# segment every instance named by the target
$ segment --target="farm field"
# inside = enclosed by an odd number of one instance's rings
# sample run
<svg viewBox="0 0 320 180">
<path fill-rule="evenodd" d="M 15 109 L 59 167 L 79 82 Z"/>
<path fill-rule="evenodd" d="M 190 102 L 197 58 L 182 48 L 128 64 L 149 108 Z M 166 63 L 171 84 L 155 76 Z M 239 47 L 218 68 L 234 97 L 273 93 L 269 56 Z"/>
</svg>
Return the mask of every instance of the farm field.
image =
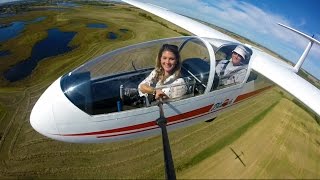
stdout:
<svg viewBox="0 0 320 180">
<path fill-rule="evenodd" d="M 217 153 L 211 156 L 195 166 L 185 170 L 180 174 L 179 178 L 186 179 L 192 179 L 196 178 L 205 179 L 213 178 L 220 179 L 222 178 L 233 179 L 237 178 L 242 179 L 247 179 L 251 178 L 258 179 L 318 179 L 320 175 L 319 171 L 320 167 L 318 162 L 320 157 L 320 128 L 313 118 L 289 100 L 282 97 L 275 107 L 264 116 L 260 122 L 246 132 L 236 140 Z M 242 165 L 239 159 L 235 159 L 236 155 L 230 149 L 230 147 L 234 149 L 247 166 Z M 240 155 L 242 151 L 244 155 Z"/>
<path fill-rule="evenodd" d="M 8 82 L 1 77 L 0 82 L 0 179 L 17 178 L 59 178 L 63 179 L 76 178 L 90 179 L 94 178 L 113 179 L 119 178 L 134 179 L 147 179 L 164 178 L 164 169 L 161 137 L 159 136 L 120 142 L 100 144 L 74 144 L 55 141 L 47 138 L 34 131 L 29 123 L 29 118 L 32 107 L 45 89 L 57 78 L 91 59 L 114 49 L 140 42 L 166 37 L 175 37 L 189 33 L 153 16 L 147 18 L 140 13 L 146 13 L 126 5 L 116 5 L 114 6 L 83 6 L 63 11 L 33 11 L 10 18 L 0 19 L 1 23 L 7 23 L 11 21 L 33 19 L 40 16 L 47 16 L 46 20 L 39 24 L 35 24 L 26 28 L 23 35 L 13 39 L 0 46 L 0 50 L 5 49 L 14 49 L 9 57 L 0 57 L 0 72 L 29 56 L 31 52 L 31 48 L 36 42 L 46 36 L 46 29 L 56 27 L 66 31 L 74 31 L 78 32 L 71 44 L 75 49 L 65 54 L 48 58 L 40 62 L 32 74 L 23 80 L 12 83 Z M 210 123 L 204 122 L 169 133 L 172 151 L 178 178 L 184 179 L 195 178 L 320 178 L 320 127 L 312 117 L 276 88 L 273 88 L 232 108 L 238 111 L 226 111 Z M 127 34 L 115 40 L 109 40 L 105 38 L 106 30 L 89 30 L 83 27 L 88 23 L 106 23 L 113 32 L 121 28 L 129 30 Z M 247 166 L 243 167 L 239 160 L 235 159 L 235 155 L 230 151 L 229 146 L 237 152 L 245 152 L 241 157 Z"/>
<path fill-rule="evenodd" d="M 65 54 L 48 58 L 39 62 L 37 66 L 33 71 L 31 75 L 22 80 L 10 83 L 1 76 L 0 83 L 0 177 L 34 177 L 40 174 L 45 174 L 43 177 L 55 176 L 40 169 L 33 173 L 32 166 L 46 168 L 53 172 L 55 168 L 48 167 L 44 164 L 32 164 L 28 159 L 35 156 L 30 152 L 45 152 L 60 148 L 53 143 L 54 149 L 46 145 L 42 146 L 40 151 L 30 148 L 33 145 L 49 141 L 34 131 L 29 124 L 29 118 L 32 107 L 43 92 L 52 82 L 60 76 L 72 70 L 87 61 L 112 50 L 125 46 L 149 40 L 157 39 L 163 37 L 171 37 L 182 36 L 178 31 L 183 31 L 178 28 L 172 29 L 170 24 L 165 26 L 156 21 L 156 18 L 151 20 L 141 15 L 142 11 L 133 8 L 126 5 L 104 6 L 84 6 L 77 8 L 72 8 L 68 10 L 55 11 L 39 10 L 32 11 L 7 18 L 0 19 L 0 23 L 4 24 L 16 21 L 29 21 L 39 17 L 47 17 L 43 21 L 26 26 L 22 34 L 1 44 L 0 49 L 5 50 L 10 49 L 11 54 L 0 58 L 0 69 L 1 75 L 8 68 L 22 60 L 27 58 L 31 53 L 31 49 L 36 42 L 46 37 L 46 30 L 52 28 L 58 28 L 64 31 L 74 31 L 78 33 L 69 44 L 76 48 Z M 111 40 L 106 38 L 107 32 L 114 31 L 118 33 L 119 29 L 126 29 L 129 31 L 116 39 Z M 104 30 L 86 28 L 87 23 L 103 23 L 108 25 L 108 28 Z M 79 146 L 84 147 L 88 145 L 80 145 L 68 144 L 80 153 L 87 150 L 79 150 Z M 14 160 L 13 156 L 18 155 L 14 150 L 21 150 L 26 152 L 19 155 L 18 161 Z M 83 159 L 72 163 L 79 164 L 86 161 L 87 157 Z M 47 157 L 41 155 L 39 156 L 44 158 L 38 162 L 43 162 Z M 25 141 L 20 147 L 15 145 Z M 38 9 L 46 9 L 46 7 L 38 7 Z M 65 150 L 65 153 L 72 149 Z M 55 153 L 50 156 L 55 157 Z M 57 165 L 57 161 L 52 163 Z M 28 161 L 23 162 L 24 158 Z"/>
<path fill-rule="evenodd" d="M 211 123 L 201 122 L 197 125 L 185 128 L 169 133 L 172 151 L 178 178 L 234 178 L 238 177 L 245 178 L 319 178 L 318 164 L 319 156 L 319 128 L 314 120 L 305 112 L 280 94 L 274 89 L 270 90 L 243 103 L 235 106 L 237 112 L 229 111 L 225 112 Z M 2 178 L 16 177 L 67 178 L 164 178 L 164 172 L 161 140 L 159 136 L 122 142 L 101 144 L 72 144 L 55 141 L 42 136 L 33 130 L 27 120 L 15 129 L 14 137 L 9 137 L 10 144 L 1 148 L 2 167 L 0 173 Z M 233 147 L 237 151 L 244 151 L 244 156 L 241 157 L 248 167 L 243 167 L 239 161 L 234 159 L 235 155 L 230 151 L 229 147 Z"/>
</svg>

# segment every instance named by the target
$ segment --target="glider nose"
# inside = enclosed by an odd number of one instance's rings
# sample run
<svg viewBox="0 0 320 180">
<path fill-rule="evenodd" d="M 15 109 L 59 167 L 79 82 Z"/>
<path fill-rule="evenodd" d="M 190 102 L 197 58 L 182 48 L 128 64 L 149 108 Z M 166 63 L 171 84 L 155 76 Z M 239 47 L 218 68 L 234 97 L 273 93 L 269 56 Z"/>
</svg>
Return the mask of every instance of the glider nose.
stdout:
<svg viewBox="0 0 320 180">
<path fill-rule="evenodd" d="M 55 88 L 51 85 L 41 96 L 36 103 L 31 112 L 30 119 L 30 123 L 33 128 L 38 132 L 43 135 L 49 137 L 55 136 L 55 135 L 59 134 L 54 118 L 52 110 L 52 104 L 54 101 L 53 93 L 51 92 L 55 90 Z"/>
</svg>

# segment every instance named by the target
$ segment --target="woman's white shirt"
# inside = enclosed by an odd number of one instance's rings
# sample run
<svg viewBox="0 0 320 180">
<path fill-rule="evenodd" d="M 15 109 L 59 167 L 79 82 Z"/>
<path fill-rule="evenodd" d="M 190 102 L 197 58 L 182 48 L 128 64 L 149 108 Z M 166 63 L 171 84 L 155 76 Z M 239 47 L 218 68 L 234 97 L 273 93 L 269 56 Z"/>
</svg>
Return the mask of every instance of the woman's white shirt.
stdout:
<svg viewBox="0 0 320 180">
<path fill-rule="evenodd" d="M 142 81 L 138 86 L 139 92 L 140 97 L 149 95 L 147 93 L 143 93 L 140 91 L 140 87 L 142 84 L 146 84 L 152 87 L 159 88 L 170 98 L 174 98 L 184 96 L 182 95 L 186 94 L 187 90 L 186 84 L 183 78 L 176 78 L 175 74 L 172 75 L 167 78 L 162 84 L 160 80 L 158 81 L 157 82 L 155 78 L 156 76 L 156 70 L 153 70 L 149 75 L 149 76 Z"/>
</svg>

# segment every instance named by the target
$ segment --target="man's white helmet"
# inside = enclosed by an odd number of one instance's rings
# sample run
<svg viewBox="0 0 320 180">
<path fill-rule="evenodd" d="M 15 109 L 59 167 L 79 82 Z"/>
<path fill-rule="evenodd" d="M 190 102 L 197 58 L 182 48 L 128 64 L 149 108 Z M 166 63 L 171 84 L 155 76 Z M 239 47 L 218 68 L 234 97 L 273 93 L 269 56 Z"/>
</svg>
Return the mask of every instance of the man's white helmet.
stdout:
<svg viewBox="0 0 320 180">
<path fill-rule="evenodd" d="M 244 49 L 246 48 L 240 45 L 239 45 L 231 52 L 234 52 L 238 54 L 244 59 L 246 59 L 248 53 L 246 49 Z"/>
</svg>

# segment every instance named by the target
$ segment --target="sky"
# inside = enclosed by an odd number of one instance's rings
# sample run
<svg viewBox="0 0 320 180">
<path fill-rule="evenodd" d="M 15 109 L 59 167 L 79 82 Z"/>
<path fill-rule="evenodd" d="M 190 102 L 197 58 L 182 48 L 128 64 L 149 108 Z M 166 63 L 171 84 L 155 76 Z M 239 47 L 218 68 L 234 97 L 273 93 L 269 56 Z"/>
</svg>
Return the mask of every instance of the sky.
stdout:
<svg viewBox="0 0 320 180">
<path fill-rule="evenodd" d="M 292 62 L 296 63 L 307 45 L 308 41 L 300 36 L 276 24 L 281 23 L 289 26 L 311 36 L 314 35 L 316 39 L 320 40 L 320 25 L 318 22 L 320 18 L 320 0 L 233 0 L 148 0 L 139 0 L 167 8 L 172 11 L 202 20 L 221 27 L 236 33 L 260 44 L 274 51 Z M 320 45 L 314 44 L 305 62 L 302 67 L 314 76 L 320 79 Z M 6 2 L 10 0 L 0 0 L 0 3 Z"/>
<path fill-rule="evenodd" d="M 294 33 L 276 24 L 281 23 L 291 27 L 311 36 L 314 35 L 317 40 L 320 40 L 320 23 L 318 23 L 320 18 L 320 0 L 255 0 L 173 0 L 140 0 L 164 7 L 172 11 L 202 20 L 216 25 L 236 33 L 260 44 L 274 51 L 292 62 L 296 63 L 302 54 L 309 41 Z M 305 62 L 302 67 L 314 76 L 320 79 L 320 45 L 314 44 Z"/>
</svg>

